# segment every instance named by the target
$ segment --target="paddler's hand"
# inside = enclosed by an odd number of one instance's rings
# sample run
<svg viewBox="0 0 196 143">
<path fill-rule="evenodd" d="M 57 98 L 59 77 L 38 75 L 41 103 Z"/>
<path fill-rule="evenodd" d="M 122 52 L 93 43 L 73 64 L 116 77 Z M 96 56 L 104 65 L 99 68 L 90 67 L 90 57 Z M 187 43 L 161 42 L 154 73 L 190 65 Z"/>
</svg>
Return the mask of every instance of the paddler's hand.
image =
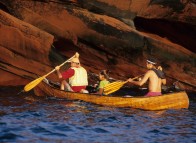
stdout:
<svg viewBox="0 0 196 143">
<path fill-rule="evenodd" d="M 59 71 L 60 69 L 59 65 L 58 67 L 57 65 L 55 68 L 56 71 Z"/>
<path fill-rule="evenodd" d="M 134 80 L 131 78 L 130 78 L 126 81 L 131 82 Z"/>
</svg>

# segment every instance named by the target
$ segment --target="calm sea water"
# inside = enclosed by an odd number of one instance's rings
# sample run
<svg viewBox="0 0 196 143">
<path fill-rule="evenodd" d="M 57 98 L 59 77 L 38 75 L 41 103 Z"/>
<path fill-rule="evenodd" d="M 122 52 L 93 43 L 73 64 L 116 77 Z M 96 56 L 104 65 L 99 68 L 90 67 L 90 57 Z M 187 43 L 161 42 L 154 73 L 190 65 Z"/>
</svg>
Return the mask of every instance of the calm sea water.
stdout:
<svg viewBox="0 0 196 143">
<path fill-rule="evenodd" d="M 34 96 L 32 92 L 27 95 L 16 95 L 16 91 L 12 91 L 7 89 L 1 89 L 0 98 L 0 142 L 16 142 L 20 143 L 33 142 L 39 143 L 44 142 L 52 142 L 62 143 L 66 142 L 70 143 L 74 143 L 78 142 L 85 143 L 93 142 L 98 143 L 124 143 L 122 142 L 136 143 L 192 143 L 196 142 L 196 102 L 195 97 L 196 95 L 192 94 L 190 100 L 190 109 L 158 111 L 144 111 L 136 109 L 124 108 L 117 108 L 105 107 L 80 101 L 70 101 L 63 99 L 58 99 Z"/>
</svg>

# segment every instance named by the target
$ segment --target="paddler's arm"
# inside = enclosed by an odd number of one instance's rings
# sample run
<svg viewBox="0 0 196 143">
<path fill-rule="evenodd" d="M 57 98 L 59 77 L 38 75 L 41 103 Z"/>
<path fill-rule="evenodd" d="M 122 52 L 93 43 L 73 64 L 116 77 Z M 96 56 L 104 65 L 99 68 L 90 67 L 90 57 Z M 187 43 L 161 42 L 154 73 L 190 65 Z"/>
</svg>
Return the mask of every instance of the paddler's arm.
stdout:
<svg viewBox="0 0 196 143">
<path fill-rule="evenodd" d="M 140 81 L 133 81 L 133 79 L 131 78 L 128 79 L 128 83 L 129 82 L 135 85 L 141 86 L 145 83 L 146 83 L 149 78 L 152 71 L 148 71 Z"/>
<path fill-rule="evenodd" d="M 165 85 L 166 85 L 166 79 L 161 79 L 162 84 Z"/>
<path fill-rule="evenodd" d="M 166 79 L 164 78 L 162 79 L 161 80 L 162 84 L 165 85 L 166 85 Z M 163 68 L 160 66 L 159 65 L 157 69 L 161 71 L 163 71 Z M 164 77 L 165 77 L 165 76 L 164 75 Z"/>
<path fill-rule="evenodd" d="M 97 94 L 102 95 L 103 93 L 103 88 L 99 88 L 99 90 L 95 93 L 93 94 Z"/>
<path fill-rule="evenodd" d="M 56 66 L 55 69 L 60 80 L 61 78 L 62 80 L 62 75 L 59 70 L 60 70 L 60 67 L 58 66 Z"/>
</svg>

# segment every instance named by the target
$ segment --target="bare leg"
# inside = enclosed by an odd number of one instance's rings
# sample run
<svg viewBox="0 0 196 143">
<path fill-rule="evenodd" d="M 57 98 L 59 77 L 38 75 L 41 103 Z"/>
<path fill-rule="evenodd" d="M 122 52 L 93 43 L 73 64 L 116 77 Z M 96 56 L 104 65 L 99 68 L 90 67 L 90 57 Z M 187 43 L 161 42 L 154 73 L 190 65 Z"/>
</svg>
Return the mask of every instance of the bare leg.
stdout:
<svg viewBox="0 0 196 143">
<path fill-rule="evenodd" d="M 64 80 L 61 82 L 61 90 L 72 91 L 73 91 L 69 84 Z"/>
<path fill-rule="evenodd" d="M 64 82 L 62 80 L 61 84 L 60 89 L 63 90 L 65 89 Z"/>
</svg>

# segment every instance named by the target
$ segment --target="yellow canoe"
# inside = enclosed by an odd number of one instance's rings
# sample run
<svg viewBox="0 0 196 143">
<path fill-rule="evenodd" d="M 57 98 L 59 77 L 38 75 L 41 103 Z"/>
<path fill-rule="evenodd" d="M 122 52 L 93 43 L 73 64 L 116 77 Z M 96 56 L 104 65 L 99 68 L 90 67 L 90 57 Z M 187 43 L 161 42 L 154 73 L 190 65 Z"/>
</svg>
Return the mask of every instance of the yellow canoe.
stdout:
<svg viewBox="0 0 196 143">
<path fill-rule="evenodd" d="M 52 86 L 51 85 L 44 82 L 41 82 L 38 86 L 34 88 L 34 91 L 37 96 L 45 96 L 45 95 L 49 96 L 53 96 L 59 98 L 65 98 L 71 100 L 79 100 L 105 106 L 121 107 L 125 107 L 136 108 L 144 110 L 158 110 L 173 109 L 177 109 L 188 108 L 189 106 L 189 99 L 186 93 L 187 92 L 181 91 L 181 92 L 165 94 L 160 96 L 148 97 L 141 96 L 139 97 L 130 97 L 110 96 L 104 96 L 92 94 L 87 94 L 70 92 L 66 92 Z"/>
</svg>

